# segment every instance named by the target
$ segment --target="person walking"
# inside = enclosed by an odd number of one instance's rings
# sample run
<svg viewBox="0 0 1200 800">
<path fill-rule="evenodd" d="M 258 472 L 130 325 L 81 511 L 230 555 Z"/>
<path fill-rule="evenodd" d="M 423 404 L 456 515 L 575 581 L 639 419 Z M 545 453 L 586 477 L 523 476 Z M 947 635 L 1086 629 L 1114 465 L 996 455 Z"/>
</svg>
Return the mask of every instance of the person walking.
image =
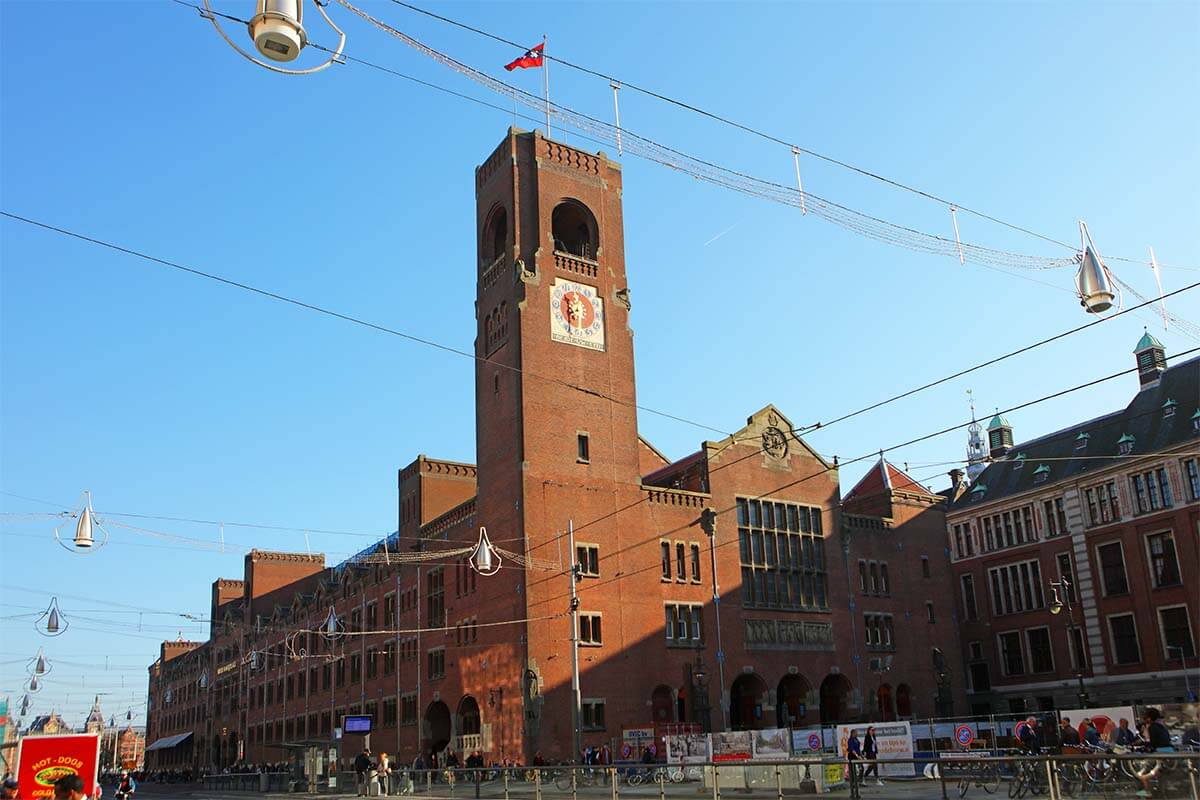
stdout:
<svg viewBox="0 0 1200 800">
<path fill-rule="evenodd" d="M 356 776 L 357 787 L 357 796 L 367 796 L 368 786 L 368 774 L 373 767 L 370 749 L 365 747 L 356 757 L 354 763 L 354 769 Z"/>
<path fill-rule="evenodd" d="M 861 770 L 857 762 L 862 760 L 862 749 L 857 730 L 851 729 L 846 745 L 846 755 L 849 763 L 850 777 L 852 785 L 858 784 L 862 775 Z"/>
<path fill-rule="evenodd" d="M 868 764 L 863 772 L 862 776 L 864 779 L 869 775 L 873 775 L 876 780 L 876 785 L 883 787 L 884 783 L 879 776 L 877 759 L 878 753 L 878 746 L 874 726 L 868 726 L 862 745 L 863 755 Z"/>
<path fill-rule="evenodd" d="M 389 757 L 386 752 L 380 752 L 377 768 L 377 774 L 381 794 L 385 796 L 390 795 L 391 771 Z"/>
</svg>

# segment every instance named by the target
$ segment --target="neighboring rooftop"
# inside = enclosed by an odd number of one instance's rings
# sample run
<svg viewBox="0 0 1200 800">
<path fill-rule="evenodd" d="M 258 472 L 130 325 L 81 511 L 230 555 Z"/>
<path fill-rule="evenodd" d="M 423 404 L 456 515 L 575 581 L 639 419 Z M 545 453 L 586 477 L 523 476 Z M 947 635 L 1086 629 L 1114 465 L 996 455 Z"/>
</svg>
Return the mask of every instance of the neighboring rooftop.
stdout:
<svg viewBox="0 0 1200 800">
<path fill-rule="evenodd" d="M 1157 382 L 1142 388 L 1125 409 L 1071 426 L 1019 445 L 1005 458 L 992 462 L 949 510 L 954 511 L 978 502 L 989 502 L 1031 489 L 1036 485 L 1055 482 L 1108 468 L 1121 458 L 1122 442 L 1129 451 L 1124 457 L 1151 454 L 1167 450 L 1200 437 L 1200 356 L 1165 369 Z M 1024 462 L 1039 465 L 1036 469 L 1022 469 L 1016 455 L 1025 455 Z"/>
</svg>

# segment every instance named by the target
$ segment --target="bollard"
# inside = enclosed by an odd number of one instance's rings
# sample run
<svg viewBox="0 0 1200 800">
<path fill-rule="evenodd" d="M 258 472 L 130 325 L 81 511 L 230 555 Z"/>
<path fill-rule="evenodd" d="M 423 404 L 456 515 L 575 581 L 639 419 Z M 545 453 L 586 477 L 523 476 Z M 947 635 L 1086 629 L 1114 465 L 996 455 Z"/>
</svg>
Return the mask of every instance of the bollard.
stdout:
<svg viewBox="0 0 1200 800">
<path fill-rule="evenodd" d="M 618 800 L 619 794 L 617 775 L 615 767 L 611 766 L 607 768 L 609 781 L 611 788 L 611 794 L 612 800 Z"/>
<path fill-rule="evenodd" d="M 665 800 L 665 791 L 666 771 L 659 769 L 655 773 L 659 787 L 659 794 L 660 800 Z"/>
<path fill-rule="evenodd" d="M 861 796 L 859 782 L 859 774 L 854 760 L 847 760 L 850 788 L 849 797 L 853 800 L 860 800 Z"/>
<path fill-rule="evenodd" d="M 1049 800 L 1061 800 L 1061 792 L 1057 778 L 1057 765 L 1053 758 L 1049 758 L 1044 762 L 1048 784 Z"/>
<path fill-rule="evenodd" d="M 573 767 L 569 767 L 570 771 L 571 796 L 573 800 L 577 800 L 577 772 Z"/>
<path fill-rule="evenodd" d="M 509 771 L 507 767 L 502 770 L 503 780 L 503 796 L 504 800 L 509 800 Z"/>
<path fill-rule="evenodd" d="M 777 800 L 783 800 L 782 777 L 781 769 L 778 764 L 775 767 L 775 775 L 777 794 Z"/>
<path fill-rule="evenodd" d="M 534 772 L 535 794 L 535 800 L 542 800 L 541 787 L 541 769 L 535 769 Z"/>
<path fill-rule="evenodd" d="M 1185 765 L 1188 775 L 1190 786 L 1192 800 L 1200 800 L 1200 787 L 1198 787 L 1197 772 L 1197 761 L 1193 759 L 1186 759 Z"/>
<path fill-rule="evenodd" d="M 425 775 L 426 779 L 426 794 L 431 794 L 432 788 L 431 786 L 432 782 L 432 770 L 427 770 Z"/>
<path fill-rule="evenodd" d="M 474 772 L 474 776 L 475 798 L 480 798 L 480 788 L 481 776 L 480 774 L 481 770 L 477 769 Z"/>
<path fill-rule="evenodd" d="M 714 765 L 710 768 L 712 769 L 713 785 L 713 800 L 720 800 L 719 781 L 719 772 L 716 766 Z"/>
<path fill-rule="evenodd" d="M 935 762 L 935 767 L 937 771 L 941 788 L 942 800 L 948 800 L 947 790 L 946 786 L 945 769 L 943 769 L 939 759 L 939 760 Z M 935 751 L 935 758 L 937 755 Z"/>
</svg>

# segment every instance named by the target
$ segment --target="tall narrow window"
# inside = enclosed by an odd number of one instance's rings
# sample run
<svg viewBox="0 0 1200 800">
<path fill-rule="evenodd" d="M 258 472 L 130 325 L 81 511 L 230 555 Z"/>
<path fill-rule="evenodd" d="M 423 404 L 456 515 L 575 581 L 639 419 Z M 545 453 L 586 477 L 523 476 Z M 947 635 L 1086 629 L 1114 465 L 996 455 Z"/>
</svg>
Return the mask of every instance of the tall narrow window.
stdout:
<svg viewBox="0 0 1200 800">
<path fill-rule="evenodd" d="M 922 576 L 925 578 L 931 578 L 931 573 L 930 562 L 928 556 L 922 554 L 921 559 L 921 564 Z"/>
<path fill-rule="evenodd" d="M 1096 551 L 1100 562 L 1102 581 L 1105 595 L 1108 596 L 1128 593 L 1128 585 L 1124 560 L 1120 542 L 1112 542 L 1098 546 Z"/>
<path fill-rule="evenodd" d="M 1180 584 L 1180 573 L 1173 535 L 1169 532 L 1164 532 L 1151 535 L 1147 537 L 1147 547 L 1149 555 L 1152 576 L 1155 588 Z"/>
<path fill-rule="evenodd" d="M 660 543 L 661 553 L 661 576 L 662 580 L 669 581 L 672 577 L 672 564 L 670 543 L 664 541 Z"/>
<path fill-rule="evenodd" d="M 697 543 L 690 544 L 691 554 L 691 578 L 693 582 L 699 582 L 701 579 L 701 560 L 700 547 Z"/>
<path fill-rule="evenodd" d="M 977 605 L 973 579 L 973 575 L 969 574 L 962 574 L 961 579 L 962 592 L 964 607 L 964 612 L 965 618 L 969 621 L 973 621 L 978 618 Z"/>
<path fill-rule="evenodd" d="M 581 463 L 590 463 L 590 448 L 589 435 L 586 433 L 579 433 L 577 436 L 577 461 Z"/>
<path fill-rule="evenodd" d="M 1195 656 L 1195 647 L 1188 616 L 1188 610 L 1186 606 L 1182 605 L 1169 608 L 1160 608 L 1158 612 L 1164 650 L 1164 654 L 1168 664 L 1180 660 L 1185 661 Z"/>
<path fill-rule="evenodd" d="M 880 590 L 882 594 L 886 595 L 890 594 L 890 582 L 887 563 L 880 563 Z"/>
<path fill-rule="evenodd" d="M 683 581 L 687 579 L 687 567 L 685 555 L 685 545 L 682 541 L 675 544 L 676 554 L 676 580 Z"/>
<path fill-rule="evenodd" d="M 1133 614 L 1123 614 L 1109 617 L 1109 623 L 1112 641 L 1114 660 L 1117 664 L 1131 664 L 1140 662 L 1141 657 L 1135 622 Z"/>
</svg>

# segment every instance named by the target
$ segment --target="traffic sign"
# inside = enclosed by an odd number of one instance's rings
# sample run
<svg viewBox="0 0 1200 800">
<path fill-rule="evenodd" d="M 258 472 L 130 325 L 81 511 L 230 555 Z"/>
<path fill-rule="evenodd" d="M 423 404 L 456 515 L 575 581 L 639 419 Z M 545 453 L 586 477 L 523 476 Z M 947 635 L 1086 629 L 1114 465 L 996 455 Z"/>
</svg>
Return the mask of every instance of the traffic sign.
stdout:
<svg viewBox="0 0 1200 800">
<path fill-rule="evenodd" d="M 818 751 L 822 749 L 822 741 L 821 736 L 815 733 L 811 733 L 807 738 L 807 742 L 808 748 L 812 751 Z"/>
<path fill-rule="evenodd" d="M 969 725 L 962 724 L 955 728 L 955 739 L 960 746 L 967 748 L 972 744 L 975 739 L 975 733 Z"/>
</svg>

